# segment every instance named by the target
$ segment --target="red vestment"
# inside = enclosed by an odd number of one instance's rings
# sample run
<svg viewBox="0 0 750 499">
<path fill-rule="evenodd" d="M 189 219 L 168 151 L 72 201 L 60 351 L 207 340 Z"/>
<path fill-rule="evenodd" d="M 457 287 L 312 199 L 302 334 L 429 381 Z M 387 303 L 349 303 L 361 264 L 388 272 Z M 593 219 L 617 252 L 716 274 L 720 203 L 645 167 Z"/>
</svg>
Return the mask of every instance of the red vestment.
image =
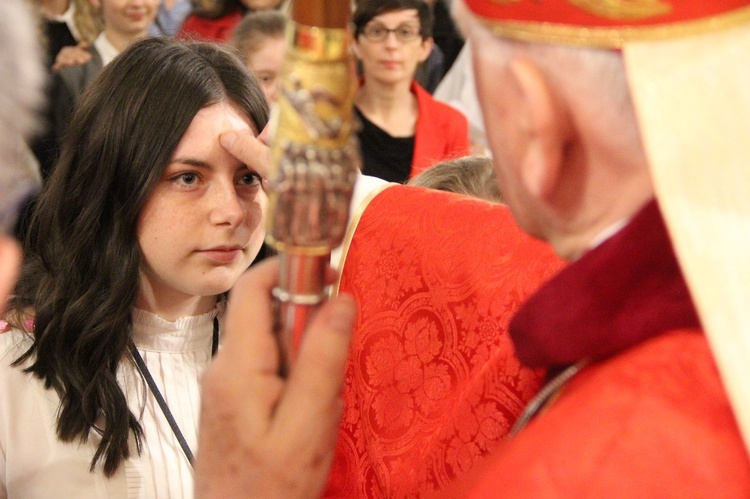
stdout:
<svg viewBox="0 0 750 499">
<path fill-rule="evenodd" d="M 527 302 L 511 324 L 511 333 L 520 358 L 528 365 L 551 368 L 587 359 L 594 361 L 568 382 L 551 403 L 516 436 L 501 445 L 468 476 L 444 493 L 446 497 L 608 497 L 750 497 L 750 463 L 730 406 L 655 202 L 651 202 L 620 232 L 570 265 Z"/>
<path fill-rule="evenodd" d="M 419 495 L 438 489 L 469 470 L 478 459 L 504 437 L 526 403 L 541 385 L 542 371 L 522 367 L 513 352 L 507 329 L 507 323 L 524 300 L 563 265 L 548 246 L 522 233 L 505 206 L 453 194 L 405 186 L 391 186 L 376 196 L 364 210 L 345 253 L 339 292 L 353 294 L 359 310 L 351 347 L 344 397 L 346 405 L 327 497 L 399 497 Z"/>
</svg>

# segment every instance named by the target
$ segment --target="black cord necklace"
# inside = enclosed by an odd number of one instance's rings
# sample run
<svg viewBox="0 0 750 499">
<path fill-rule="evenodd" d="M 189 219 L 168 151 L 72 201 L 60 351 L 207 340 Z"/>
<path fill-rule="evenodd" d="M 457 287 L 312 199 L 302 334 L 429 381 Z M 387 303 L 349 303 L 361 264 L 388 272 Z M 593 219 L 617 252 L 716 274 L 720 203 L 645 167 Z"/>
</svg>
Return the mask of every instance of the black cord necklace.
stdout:
<svg viewBox="0 0 750 499">
<path fill-rule="evenodd" d="M 144 378 L 150 390 L 157 402 L 161 410 L 168 422 L 188 461 L 192 468 L 194 461 L 194 456 L 175 419 L 148 368 L 132 340 L 130 346 L 131 353 L 139 371 Z M 219 327 L 218 318 L 214 318 L 213 323 L 212 350 L 211 349 L 212 358 L 216 353 L 218 346 Z"/>
</svg>

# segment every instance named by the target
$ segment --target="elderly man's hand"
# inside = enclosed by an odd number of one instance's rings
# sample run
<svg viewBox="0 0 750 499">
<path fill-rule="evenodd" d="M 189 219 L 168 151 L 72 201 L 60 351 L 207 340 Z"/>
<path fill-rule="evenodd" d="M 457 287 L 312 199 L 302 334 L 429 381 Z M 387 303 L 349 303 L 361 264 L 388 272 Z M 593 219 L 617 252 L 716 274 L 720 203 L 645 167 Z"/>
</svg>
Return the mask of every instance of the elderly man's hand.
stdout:
<svg viewBox="0 0 750 499">
<path fill-rule="evenodd" d="M 342 406 L 341 393 L 350 334 L 355 316 L 355 304 L 349 296 L 334 297 L 322 306 L 306 331 L 295 365 L 286 381 L 279 376 L 279 350 L 272 331 L 273 324 L 271 290 L 278 280 L 278 262 L 274 259 L 257 266 L 243 276 L 231 292 L 219 351 L 204 376 L 198 451 L 196 465 L 196 498 L 255 497 L 309 498 L 320 495 L 326 482 L 332 458 Z"/>
</svg>

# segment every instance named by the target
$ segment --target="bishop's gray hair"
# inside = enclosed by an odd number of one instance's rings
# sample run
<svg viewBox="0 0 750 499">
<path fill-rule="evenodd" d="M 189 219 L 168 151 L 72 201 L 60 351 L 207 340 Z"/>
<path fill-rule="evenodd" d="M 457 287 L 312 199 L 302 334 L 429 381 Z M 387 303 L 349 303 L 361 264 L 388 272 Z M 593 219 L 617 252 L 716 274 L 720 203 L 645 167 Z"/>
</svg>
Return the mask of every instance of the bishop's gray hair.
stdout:
<svg viewBox="0 0 750 499">
<path fill-rule="evenodd" d="M 26 141 L 39 127 L 38 112 L 43 101 L 43 88 L 45 73 L 42 63 L 42 54 L 39 41 L 41 33 L 31 11 L 30 2 L 23 0 L 1 0 L 0 5 L 0 146 L 0 228 L 7 232 L 15 217 L 10 215 L 28 196 L 38 182 L 38 166 L 36 171 Z"/>
</svg>

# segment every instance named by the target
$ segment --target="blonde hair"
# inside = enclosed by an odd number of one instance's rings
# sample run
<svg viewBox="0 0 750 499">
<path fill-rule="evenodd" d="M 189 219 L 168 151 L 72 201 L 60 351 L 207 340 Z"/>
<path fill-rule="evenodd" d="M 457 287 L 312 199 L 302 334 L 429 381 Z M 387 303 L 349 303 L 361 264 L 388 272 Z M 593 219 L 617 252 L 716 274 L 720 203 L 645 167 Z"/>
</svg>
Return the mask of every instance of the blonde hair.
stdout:
<svg viewBox="0 0 750 499">
<path fill-rule="evenodd" d="M 411 185 L 462 194 L 498 203 L 503 202 L 502 194 L 495 176 L 491 158 L 483 156 L 468 156 L 460 158 L 441 162 L 417 175 L 407 183 Z"/>
<path fill-rule="evenodd" d="M 253 12 L 247 13 L 236 27 L 230 40 L 229 45 L 236 49 L 244 64 L 248 64 L 248 54 L 256 52 L 261 46 L 264 41 L 269 38 L 283 38 L 287 22 L 287 16 L 279 11 L 273 10 L 265 10 L 263 11 Z"/>
<path fill-rule="evenodd" d="M 104 25 L 101 10 L 94 7 L 89 0 L 71 0 L 74 6 L 74 10 L 73 21 L 78 31 L 82 41 L 93 42 L 103 30 Z"/>
</svg>

